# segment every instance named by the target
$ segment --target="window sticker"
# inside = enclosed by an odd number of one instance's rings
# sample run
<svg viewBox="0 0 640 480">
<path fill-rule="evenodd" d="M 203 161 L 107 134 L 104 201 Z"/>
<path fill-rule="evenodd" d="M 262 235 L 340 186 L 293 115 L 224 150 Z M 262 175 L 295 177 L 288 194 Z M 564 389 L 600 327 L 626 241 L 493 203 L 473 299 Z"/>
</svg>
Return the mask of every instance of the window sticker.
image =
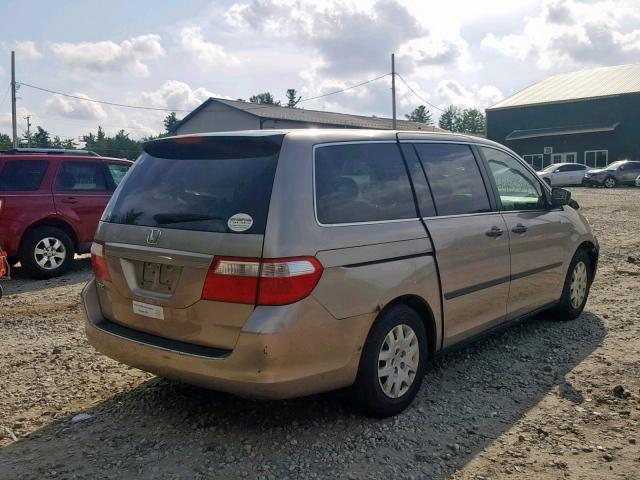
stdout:
<svg viewBox="0 0 640 480">
<path fill-rule="evenodd" d="M 250 215 L 243 213 L 237 213 L 230 217 L 227 223 L 229 229 L 235 232 L 242 232 L 247 230 L 251 228 L 253 224 L 253 219 Z"/>
</svg>

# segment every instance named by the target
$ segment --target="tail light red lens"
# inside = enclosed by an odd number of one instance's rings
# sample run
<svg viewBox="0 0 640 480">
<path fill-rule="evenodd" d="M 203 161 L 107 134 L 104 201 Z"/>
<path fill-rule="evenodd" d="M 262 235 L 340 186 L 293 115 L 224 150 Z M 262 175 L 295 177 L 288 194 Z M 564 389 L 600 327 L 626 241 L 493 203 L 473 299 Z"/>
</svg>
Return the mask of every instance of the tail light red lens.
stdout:
<svg viewBox="0 0 640 480">
<path fill-rule="evenodd" d="M 215 259 L 207 275 L 202 294 L 202 299 L 238 303 L 265 305 L 283 305 L 293 303 L 303 299 L 308 296 L 318 283 L 323 271 L 323 267 L 317 259 L 310 257 L 260 260 L 252 258 L 238 258 L 220 257 Z"/>
<path fill-rule="evenodd" d="M 105 251 L 105 246 L 104 242 L 100 241 L 94 241 L 91 246 L 91 259 L 92 265 L 96 278 L 106 281 L 111 281 L 111 279 L 106 260 Z"/>
</svg>

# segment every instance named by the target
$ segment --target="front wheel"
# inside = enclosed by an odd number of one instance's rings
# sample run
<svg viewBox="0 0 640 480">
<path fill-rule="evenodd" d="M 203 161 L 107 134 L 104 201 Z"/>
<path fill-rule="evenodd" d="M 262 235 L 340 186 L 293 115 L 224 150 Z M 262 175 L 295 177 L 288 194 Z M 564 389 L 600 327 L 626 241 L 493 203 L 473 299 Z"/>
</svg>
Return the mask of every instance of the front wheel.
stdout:
<svg viewBox="0 0 640 480">
<path fill-rule="evenodd" d="M 427 337 L 423 323 L 416 311 L 405 305 L 395 305 L 382 312 L 374 324 L 365 343 L 360 362 L 357 378 L 349 393 L 352 403 L 365 414 L 376 417 L 388 417 L 401 412 L 412 402 L 420 387 L 426 368 L 428 349 Z"/>
<path fill-rule="evenodd" d="M 607 177 L 604 181 L 604 183 L 603 183 L 606 188 L 613 188 L 616 186 L 616 182 L 615 178 L 611 177 Z"/>
<path fill-rule="evenodd" d="M 51 278 L 62 274 L 67 271 L 70 266 L 75 254 L 73 243 L 67 234 L 63 231 L 54 227 L 39 227 L 32 230 L 26 234 L 21 245 L 19 257 L 21 265 L 30 276 L 42 279 Z"/>
<path fill-rule="evenodd" d="M 558 306 L 554 309 L 559 318 L 565 320 L 571 320 L 577 318 L 582 312 L 587 301 L 592 280 L 592 270 L 591 261 L 587 253 L 583 250 L 579 250 L 574 256 L 568 270 L 563 289 L 562 295 Z"/>
</svg>

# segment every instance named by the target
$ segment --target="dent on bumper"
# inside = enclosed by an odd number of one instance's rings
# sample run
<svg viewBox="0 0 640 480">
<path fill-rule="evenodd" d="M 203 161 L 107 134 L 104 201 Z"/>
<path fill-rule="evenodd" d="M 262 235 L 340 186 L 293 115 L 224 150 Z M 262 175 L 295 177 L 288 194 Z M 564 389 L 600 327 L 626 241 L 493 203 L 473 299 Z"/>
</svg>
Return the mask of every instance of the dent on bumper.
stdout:
<svg viewBox="0 0 640 480">
<path fill-rule="evenodd" d="M 294 312 L 296 306 L 274 307 L 258 307 L 251 319 L 252 331 L 243 331 L 239 336 L 237 344 L 229 354 L 214 358 L 148 344 L 101 329 L 98 325 L 104 320 L 100 308 L 94 279 L 83 288 L 82 296 L 85 312 L 85 329 L 88 340 L 98 351 L 121 362 L 161 376 L 205 387 L 249 397 L 271 399 L 291 398 L 341 388 L 354 383 L 361 351 L 372 320 L 370 314 L 337 321 L 311 298 L 305 300 L 304 311 Z M 278 318 L 279 329 L 273 329 L 274 318 Z M 267 326 L 263 331 L 254 327 L 261 323 Z"/>
</svg>

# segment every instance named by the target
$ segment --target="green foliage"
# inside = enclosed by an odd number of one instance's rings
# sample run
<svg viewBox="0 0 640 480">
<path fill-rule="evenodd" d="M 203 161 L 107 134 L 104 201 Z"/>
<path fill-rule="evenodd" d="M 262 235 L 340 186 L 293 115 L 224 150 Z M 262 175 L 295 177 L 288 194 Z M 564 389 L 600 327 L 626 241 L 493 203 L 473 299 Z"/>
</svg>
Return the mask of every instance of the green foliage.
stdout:
<svg viewBox="0 0 640 480">
<path fill-rule="evenodd" d="M 287 105 L 285 105 L 289 108 L 295 108 L 298 103 L 301 99 L 302 97 L 297 95 L 297 91 L 294 89 L 288 89 L 286 93 L 287 101 Z"/>
<path fill-rule="evenodd" d="M 465 109 L 461 109 L 452 105 L 447 108 L 440 118 L 439 123 L 439 127 L 452 132 L 476 134 L 484 134 L 486 129 L 486 124 L 485 115 L 479 110 L 475 108 Z"/>
<path fill-rule="evenodd" d="M 107 136 L 102 128 L 99 126 L 96 135 L 92 133 L 83 136 L 82 139 L 86 145 L 86 149 L 96 152 L 100 155 L 121 158 L 136 159 L 142 151 L 142 142 L 130 139 L 128 134 L 123 130 L 118 131 L 114 137 Z"/>
<path fill-rule="evenodd" d="M 0 150 L 4 150 L 12 148 L 13 145 L 11 137 L 9 135 L 2 133 L 0 133 Z"/>
<path fill-rule="evenodd" d="M 269 92 L 264 92 L 256 95 L 251 96 L 249 100 L 252 103 L 270 105 L 274 105 L 279 106 L 281 101 L 275 101 L 273 95 Z"/>
<path fill-rule="evenodd" d="M 175 112 L 171 112 L 170 114 L 166 116 L 163 122 L 165 129 L 165 133 L 168 134 L 172 134 L 174 129 L 180 121 L 177 117 Z"/>
<path fill-rule="evenodd" d="M 404 114 L 407 120 L 428 125 L 433 125 L 433 120 L 430 111 L 423 105 L 421 105 L 415 109 L 409 114 Z"/>
</svg>

